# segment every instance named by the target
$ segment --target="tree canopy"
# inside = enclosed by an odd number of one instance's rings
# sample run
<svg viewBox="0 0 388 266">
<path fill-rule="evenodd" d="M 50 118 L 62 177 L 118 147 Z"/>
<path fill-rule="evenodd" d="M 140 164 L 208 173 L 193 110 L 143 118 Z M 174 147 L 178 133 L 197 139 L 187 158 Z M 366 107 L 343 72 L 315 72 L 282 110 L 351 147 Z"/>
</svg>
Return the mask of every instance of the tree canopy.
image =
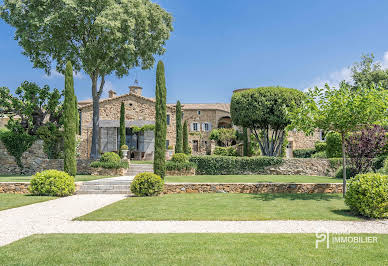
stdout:
<svg viewBox="0 0 388 266">
<path fill-rule="evenodd" d="M 294 89 L 279 87 L 262 87 L 255 89 L 250 89 L 234 93 L 231 102 L 231 115 L 233 123 L 238 126 L 249 128 L 254 135 L 259 144 L 262 155 L 271 156 L 276 156 L 280 155 L 281 149 L 285 134 L 285 129 L 291 122 L 288 116 L 287 107 L 300 103 L 304 96 L 303 92 Z"/>
</svg>

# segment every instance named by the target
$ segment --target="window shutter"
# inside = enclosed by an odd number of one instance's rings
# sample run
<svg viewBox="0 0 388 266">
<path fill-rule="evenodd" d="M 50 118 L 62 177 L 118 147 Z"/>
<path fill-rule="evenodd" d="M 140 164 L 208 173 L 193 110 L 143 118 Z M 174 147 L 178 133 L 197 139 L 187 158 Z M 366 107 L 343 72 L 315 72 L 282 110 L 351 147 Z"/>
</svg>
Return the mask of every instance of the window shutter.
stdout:
<svg viewBox="0 0 388 266">
<path fill-rule="evenodd" d="M 190 126 L 190 131 L 194 131 L 194 123 L 191 123 Z"/>
<path fill-rule="evenodd" d="M 202 123 L 201 127 L 202 125 L 202 131 L 206 131 L 205 124 L 206 123 Z"/>
<path fill-rule="evenodd" d="M 212 125 L 209 121 L 208 125 L 209 123 L 209 131 L 213 130 L 212 129 Z"/>
</svg>

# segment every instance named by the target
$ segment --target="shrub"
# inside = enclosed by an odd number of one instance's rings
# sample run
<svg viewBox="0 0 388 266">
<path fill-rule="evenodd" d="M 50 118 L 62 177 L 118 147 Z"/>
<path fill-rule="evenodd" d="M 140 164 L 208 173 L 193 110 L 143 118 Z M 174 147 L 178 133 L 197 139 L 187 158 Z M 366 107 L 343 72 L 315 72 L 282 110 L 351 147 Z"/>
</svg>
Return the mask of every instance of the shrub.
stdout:
<svg viewBox="0 0 388 266">
<path fill-rule="evenodd" d="M 372 170 L 376 172 L 379 170 L 383 170 L 384 166 L 384 164 L 386 160 L 388 157 L 387 155 L 382 155 L 380 156 L 379 156 L 373 159 L 372 166 Z"/>
<path fill-rule="evenodd" d="M 359 174 L 354 178 L 349 181 L 347 188 L 347 192 L 345 196 L 345 202 L 354 213 L 373 218 L 388 218 L 388 175 L 384 175 L 373 173 L 366 174 Z"/>
<path fill-rule="evenodd" d="M 91 167 L 96 168 L 100 167 L 108 169 L 114 169 L 125 168 L 129 168 L 129 165 L 128 161 L 111 162 L 107 162 L 95 161 L 90 164 Z"/>
<path fill-rule="evenodd" d="M 346 172 L 346 178 L 349 179 L 354 177 L 358 174 L 357 170 L 353 167 L 351 166 L 347 166 L 346 169 L 347 169 Z M 337 171 L 335 177 L 341 179 L 343 178 L 343 167 L 340 167 Z"/>
<path fill-rule="evenodd" d="M 175 171 L 190 170 L 194 168 L 196 168 L 196 164 L 191 162 L 185 161 L 187 162 L 182 162 L 166 161 L 166 170 L 169 171 Z"/>
<path fill-rule="evenodd" d="M 113 152 L 108 152 L 106 153 L 105 153 L 101 156 L 100 161 L 101 162 L 113 163 L 117 163 L 121 162 L 121 159 L 119 155 Z"/>
<path fill-rule="evenodd" d="M 136 175 L 131 184 L 130 190 L 137 196 L 154 196 L 160 194 L 163 190 L 164 183 L 160 176 L 157 175 L 152 173 L 141 173 L 137 175 Z"/>
<path fill-rule="evenodd" d="M 317 152 L 313 154 L 312 154 L 311 158 L 327 158 L 326 156 L 326 152 L 324 151 L 320 151 L 322 152 Z"/>
<path fill-rule="evenodd" d="M 261 173 L 263 169 L 267 166 L 276 165 L 282 163 L 283 159 L 278 157 L 240 157 L 218 156 L 192 156 L 189 160 L 197 165 L 197 174 L 204 175 L 222 175 L 245 174 L 252 174 Z"/>
<path fill-rule="evenodd" d="M 177 153 L 173 155 L 171 159 L 172 162 L 181 163 L 188 162 L 188 156 L 186 154 L 182 153 Z"/>
<path fill-rule="evenodd" d="M 383 173 L 388 175 L 388 156 L 385 160 L 383 171 Z"/>
<path fill-rule="evenodd" d="M 314 153 L 315 153 L 315 149 L 297 149 L 293 151 L 293 156 L 296 158 L 311 158 Z"/>
<path fill-rule="evenodd" d="M 121 148 L 121 150 L 128 150 L 128 146 L 126 145 L 122 145 Z"/>
<path fill-rule="evenodd" d="M 238 156 L 237 150 L 233 147 L 219 147 L 217 146 L 214 151 L 214 155 L 227 156 Z"/>
<path fill-rule="evenodd" d="M 341 136 L 339 133 L 333 132 L 329 132 L 326 137 L 326 157 L 329 158 L 338 158 L 342 157 L 342 143 Z"/>
<path fill-rule="evenodd" d="M 58 196 L 67 196 L 72 195 L 75 191 L 75 187 L 74 178 L 65 172 L 56 170 L 46 170 L 39 173 L 39 172 L 34 175 L 31 180 L 29 189 L 31 193 L 35 195 Z"/>
<path fill-rule="evenodd" d="M 325 152 L 326 150 L 327 145 L 326 142 L 321 141 L 317 141 L 315 144 L 315 148 L 316 152 Z"/>
</svg>

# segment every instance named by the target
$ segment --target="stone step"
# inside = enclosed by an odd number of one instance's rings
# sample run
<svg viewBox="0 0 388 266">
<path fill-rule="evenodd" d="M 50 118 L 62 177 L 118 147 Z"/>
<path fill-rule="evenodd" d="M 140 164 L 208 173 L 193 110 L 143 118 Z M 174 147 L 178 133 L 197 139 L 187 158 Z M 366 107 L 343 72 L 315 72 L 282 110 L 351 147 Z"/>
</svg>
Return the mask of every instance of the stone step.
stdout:
<svg viewBox="0 0 388 266">
<path fill-rule="evenodd" d="M 80 190 L 75 193 L 77 194 L 119 194 L 134 195 L 128 190 Z"/>
<path fill-rule="evenodd" d="M 80 187 L 80 191 L 93 190 L 129 190 L 130 185 L 108 185 L 102 184 L 104 185 L 83 185 Z"/>
</svg>

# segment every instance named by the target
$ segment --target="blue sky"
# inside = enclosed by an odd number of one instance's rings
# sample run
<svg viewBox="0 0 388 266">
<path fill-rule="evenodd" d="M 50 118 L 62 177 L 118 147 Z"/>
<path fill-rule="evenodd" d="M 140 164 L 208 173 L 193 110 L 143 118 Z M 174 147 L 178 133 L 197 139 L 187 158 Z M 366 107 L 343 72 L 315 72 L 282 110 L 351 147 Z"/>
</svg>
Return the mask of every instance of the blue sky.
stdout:
<svg viewBox="0 0 388 266">
<path fill-rule="evenodd" d="M 179 99 L 185 103 L 229 102 L 233 90 L 237 88 L 276 85 L 302 89 L 327 82 L 334 84 L 343 79 L 349 79 L 348 67 L 360 59 L 361 54 L 374 53 L 384 66 L 388 66 L 388 20 L 388 1 L 337 0 L 313 1 L 300 0 L 296 1 L 228 0 L 157 0 L 159 4 L 173 14 L 175 29 L 166 45 L 167 53 L 160 58 L 165 62 L 167 86 L 168 102 L 174 102 Z M 13 39 L 13 29 L 0 20 L 0 85 L 15 89 L 22 81 L 27 80 L 63 89 L 64 82 L 63 77 L 54 73 L 48 78 L 41 69 L 33 69 L 29 59 L 21 54 L 22 50 Z M 111 76 L 107 78 L 106 90 L 113 89 L 120 94 L 126 93 L 136 77 L 144 88 L 143 95 L 150 97 L 154 97 L 155 79 L 155 69 L 144 71 L 135 68 L 128 76 L 121 79 Z M 83 72 L 75 80 L 76 93 L 81 101 L 91 96 L 91 82 Z"/>
</svg>

